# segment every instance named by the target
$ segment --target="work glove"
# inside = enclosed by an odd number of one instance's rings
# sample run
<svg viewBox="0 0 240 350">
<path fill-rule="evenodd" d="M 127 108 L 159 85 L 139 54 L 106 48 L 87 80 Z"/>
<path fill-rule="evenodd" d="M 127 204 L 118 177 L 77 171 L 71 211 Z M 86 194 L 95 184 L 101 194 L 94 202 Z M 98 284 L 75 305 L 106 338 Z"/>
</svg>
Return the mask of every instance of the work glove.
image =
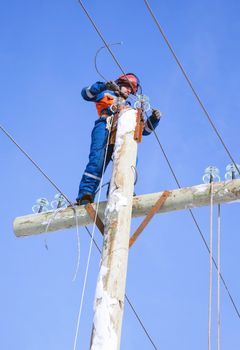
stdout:
<svg viewBox="0 0 240 350">
<path fill-rule="evenodd" d="M 152 117 L 156 120 L 160 120 L 161 116 L 161 112 L 157 109 L 153 109 L 152 112 Z"/>
<path fill-rule="evenodd" d="M 106 89 L 108 90 L 115 91 L 119 91 L 119 87 L 115 81 L 107 81 L 106 84 Z"/>
</svg>

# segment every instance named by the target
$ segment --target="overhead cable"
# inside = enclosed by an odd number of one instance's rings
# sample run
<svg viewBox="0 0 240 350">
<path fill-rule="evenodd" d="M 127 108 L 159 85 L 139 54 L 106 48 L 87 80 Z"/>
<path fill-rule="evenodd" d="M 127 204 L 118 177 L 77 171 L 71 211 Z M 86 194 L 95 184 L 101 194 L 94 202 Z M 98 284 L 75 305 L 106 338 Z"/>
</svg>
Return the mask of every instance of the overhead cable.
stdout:
<svg viewBox="0 0 240 350">
<path fill-rule="evenodd" d="M 178 179 L 176 175 L 164 149 L 155 130 L 154 130 L 152 125 L 150 121 L 150 123 L 152 128 L 155 136 L 160 148 L 173 176 L 177 185 L 179 189 L 182 188 Z M 203 242 L 209 254 L 210 254 L 210 249 L 205 238 L 203 233 L 193 212 L 192 209 L 188 209 L 189 212 L 195 224 Z M 235 310 L 238 317 L 240 320 L 240 313 L 236 304 L 231 294 L 223 276 L 219 270 L 219 275 L 226 291 Z M 215 267 L 218 271 L 218 265 L 213 256 L 212 255 L 212 260 Z"/>
<path fill-rule="evenodd" d="M 217 242 L 218 260 L 218 264 L 217 283 L 217 350 L 220 350 L 220 306 L 220 290 L 221 266 L 221 207 L 219 203 L 218 206 L 218 231 Z"/>
<path fill-rule="evenodd" d="M 72 203 L 68 198 L 60 189 L 49 177 L 40 167 L 28 154 L 15 140 L 9 133 L 1 124 L 0 127 L 0 128 L 4 133 L 18 148 L 31 162 L 38 170 L 52 185 L 67 201 L 71 206 L 72 204 Z"/>
<path fill-rule="evenodd" d="M 183 66 L 177 56 L 173 48 L 168 39 L 155 15 L 152 10 L 147 0 L 144 0 L 145 4 L 151 15 L 156 25 L 164 40 L 171 52 L 173 56 L 184 76 L 193 93 L 200 105 L 204 113 L 212 127 L 217 136 L 228 155 L 231 160 L 235 166 L 240 176 L 240 170 L 237 166 L 236 162 L 235 161 L 218 130 L 213 121 L 210 115 L 199 96 L 191 81 L 186 72 Z"/>
<path fill-rule="evenodd" d="M 131 83 L 126 74 L 126 73 L 123 68 L 119 62 L 116 58 L 113 52 L 110 47 L 107 43 L 100 31 L 93 20 L 86 8 L 81 0 L 78 0 L 79 3 L 86 15 L 92 24 L 96 31 L 99 36 L 103 42 L 107 50 L 108 50 L 114 61 L 117 65 L 124 76 L 125 76 L 128 81 L 128 82 L 132 89 L 133 89 L 132 83 Z"/>
<path fill-rule="evenodd" d="M 158 349 L 150 335 L 143 323 L 143 322 L 140 317 L 138 313 L 137 313 L 135 308 L 126 293 L 125 296 L 126 300 L 133 312 L 137 319 L 145 334 L 153 346 L 155 350 L 159 350 Z M 93 242 L 95 246 L 101 255 L 101 251 L 96 241 L 93 238 Z M 86 227 L 85 227 L 90 237 L 91 237 L 91 234 L 88 228 Z"/>
<path fill-rule="evenodd" d="M 86 14 L 90 21 L 93 25 L 98 34 L 101 38 L 104 43 L 104 44 L 110 53 L 116 63 L 123 73 L 124 73 L 119 63 L 111 49 L 108 46 L 105 40 L 94 22 L 89 13 L 88 13 L 81 0 L 78 0 L 78 1 Z M 175 175 L 171 165 L 163 149 L 155 130 L 152 127 L 155 136 L 160 147 L 168 164 L 177 184 L 178 184 L 179 188 L 181 188 L 180 184 Z M 222 275 L 220 273 L 221 279 L 229 297 L 236 312 L 240 320 L 240 313 L 236 305 L 227 285 Z M 190 214 L 200 234 L 205 246 L 208 251 L 210 254 L 210 250 L 204 236 L 196 219 L 191 209 L 189 209 Z M 217 264 L 214 258 L 213 257 L 213 262 L 216 269 L 217 269 Z M 239 172 L 240 174 L 240 172 L 234 161 L 234 164 Z"/>
<path fill-rule="evenodd" d="M 210 249 L 209 260 L 209 289 L 208 308 L 208 350 L 211 350 L 211 333 L 212 305 L 212 294 L 213 274 L 213 225 L 213 181 L 211 181 L 210 184 L 210 228 L 209 245 Z"/>
<path fill-rule="evenodd" d="M 40 172 L 52 185 L 57 191 L 63 195 L 63 196 L 73 208 L 75 208 L 74 207 L 72 203 L 64 193 L 60 189 L 50 178 L 40 167 L 15 140 L 4 127 L 0 125 L 0 128 L 4 133 L 17 147 L 31 162 Z M 149 340 L 153 345 L 156 350 L 157 350 L 157 348 L 149 334 L 143 324 L 143 321 L 141 321 L 140 317 L 137 313 L 129 299 L 125 293 L 125 295 L 126 299 L 135 315 L 140 324 L 143 329 Z M 100 253 L 101 253 L 101 251 L 96 242 L 94 238 L 92 238 L 94 244 L 97 248 Z M 91 238 L 92 236 L 88 228 L 85 225 L 85 228 Z"/>
<path fill-rule="evenodd" d="M 98 214 L 100 198 L 102 189 L 103 179 L 104 172 L 107 158 L 107 151 L 109 143 L 110 136 L 112 124 L 112 122 L 111 121 L 110 131 L 109 129 L 108 136 L 105 151 L 103 166 L 102 170 L 100 183 L 99 185 L 99 189 L 96 206 L 96 211 L 92 229 L 91 238 L 88 255 L 86 268 L 85 271 L 84 278 L 84 282 L 81 295 L 81 300 L 79 308 L 77 323 L 75 335 L 74 342 L 73 350 L 76 350 L 77 343 L 79 331 L 79 327 L 81 318 L 83 304 L 85 293 L 88 274 L 91 256 L 94 237 L 96 226 L 96 222 Z"/>
</svg>

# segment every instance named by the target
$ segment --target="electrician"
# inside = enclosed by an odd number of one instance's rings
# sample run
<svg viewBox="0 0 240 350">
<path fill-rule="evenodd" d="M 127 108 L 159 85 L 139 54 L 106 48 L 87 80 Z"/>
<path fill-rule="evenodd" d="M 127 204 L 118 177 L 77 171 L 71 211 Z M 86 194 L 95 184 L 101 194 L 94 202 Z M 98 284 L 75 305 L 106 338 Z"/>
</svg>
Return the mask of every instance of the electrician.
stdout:
<svg viewBox="0 0 240 350">
<path fill-rule="evenodd" d="M 78 205 L 92 203 L 94 200 L 95 193 L 99 185 L 102 175 L 110 161 L 113 151 L 114 145 L 114 141 L 111 136 L 116 132 L 117 123 L 113 121 L 110 138 L 110 142 L 108 144 L 109 135 L 109 131 L 107 127 L 107 117 L 116 115 L 119 111 L 119 107 L 116 108 L 116 101 L 121 101 L 120 105 L 120 109 L 129 107 L 130 103 L 127 99 L 131 94 L 135 95 L 140 87 L 139 79 L 134 73 L 127 73 L 126 75 L 122 75 L 115 81 L 101 82 L 97 82 L 90 86 L 83 89 L 81 95 L 87 101 L 95 102 L 99 118 L 95 121 L 95 125 L 92 131 L 91 138 L 91 144 L 90 148 L 89 161 L 83 174 L 79 187 L 78 195 L 76 200 Z M 151 116 L 145 121 L 143 132 L 143 135 L 149 135 L 158 125 L 161 115 L 160 110 L 154 109 Z M 104 170 L 103 170 L 105 155 L 106 150 L 107 151 Z"/>
</svg>

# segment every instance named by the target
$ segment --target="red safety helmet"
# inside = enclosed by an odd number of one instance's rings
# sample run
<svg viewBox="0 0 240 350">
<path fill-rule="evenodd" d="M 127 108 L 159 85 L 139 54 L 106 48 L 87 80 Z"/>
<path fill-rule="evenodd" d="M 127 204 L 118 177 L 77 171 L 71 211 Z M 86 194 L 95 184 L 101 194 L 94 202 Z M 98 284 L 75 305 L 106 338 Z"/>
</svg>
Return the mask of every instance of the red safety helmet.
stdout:
<svg viewBox="0 0 240 350">
<path fill-rule="evenodd" d="M 126 73 L 128 74 L 122 75 L 116 80 L 116 83 L 119 85 L 130 85 L 132 89 L 132 94 L 135 94 L 137 92 L 140 85 L 140 82 L 138 78 L 135 74 L 131 73 Z"/>
</svg>

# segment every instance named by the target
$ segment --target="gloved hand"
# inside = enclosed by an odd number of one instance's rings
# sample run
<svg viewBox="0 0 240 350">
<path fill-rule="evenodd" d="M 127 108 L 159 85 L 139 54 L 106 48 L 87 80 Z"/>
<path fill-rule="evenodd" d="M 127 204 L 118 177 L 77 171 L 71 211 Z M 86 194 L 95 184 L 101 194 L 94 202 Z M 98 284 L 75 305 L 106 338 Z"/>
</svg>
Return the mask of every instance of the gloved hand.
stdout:
<svg viewBox="0 0 240 350">
<path fill-rule="evenodd" d="M 160 120 L 161 116 L 161 112 L 157 109 L 153 109 L 152 112 L 152 117 L 156 120 Z"/>
<path fill-rule="evenodd" d="M 118 85 L 117 85 L 115 81 L 108 81 L 107 80 L 106 85 L 107 90 L 115 91 L 119 91 L 120 90 Z"/>
</svg>

